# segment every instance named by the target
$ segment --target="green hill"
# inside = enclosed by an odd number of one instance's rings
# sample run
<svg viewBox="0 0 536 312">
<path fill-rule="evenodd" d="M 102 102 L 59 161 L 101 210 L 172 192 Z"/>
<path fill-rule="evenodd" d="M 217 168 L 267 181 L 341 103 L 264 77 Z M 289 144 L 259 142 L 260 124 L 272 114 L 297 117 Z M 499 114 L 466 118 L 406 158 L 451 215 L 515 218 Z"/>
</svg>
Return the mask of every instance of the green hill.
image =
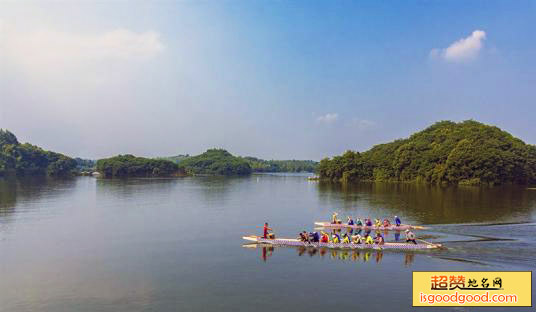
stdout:
<svg viewBox="0 0 536 312">
<path fill-rule="evenodd" d="M 473 185 L 526 184 L 536 183 L 536 146 L 529 145 L 496 127 L 470 120 L 458 123 L 447 121 L 438 122 L 424 130 L 416 133 L 406 139 L 397 140 L 390 143 L 377 145 L 368 151 L 362 153 L 349 151 L 340 156 L 323 159 L 319 164 L 317 171 L 321 179 L 337 181 L 411 181 L 438 184 L 469 184 Z"/>
<path fill-rule="evenodd" d="M 134 155 L 119 155 L 111 158 L 99 159 L 96 163 L 96 170 L 106 177 L 120 177 L 143 176 L 160 176 L 183 175 L 185 174 L 184 170 L 178 167 L 178 165 L 168 160 L 158 159 L 154 159 L 132 156 Z"/>
<path fill-rule="evenodd" d="M 0 176 L 5 175 L 44 175 L 59 176 L 72 174 L 76 168 L 77 164 L 75 160 L 62 154 L 44 150 L 37 146 L 28 143 L 20 144 L 15 135 L 7 130 L 0 129 Z"/>
<path fill-rule="evenodd" d="M 252 172 L 250 165 L 246 161 L 239 157 L 234 156 L 225 150 L 221 149 L 210 149 L 199 155 L 186 158 L 179 162 L 179 167 L 183 168 L 190 174 L 200 174 L 223 175 L 246 175 Z"/>
</svg>

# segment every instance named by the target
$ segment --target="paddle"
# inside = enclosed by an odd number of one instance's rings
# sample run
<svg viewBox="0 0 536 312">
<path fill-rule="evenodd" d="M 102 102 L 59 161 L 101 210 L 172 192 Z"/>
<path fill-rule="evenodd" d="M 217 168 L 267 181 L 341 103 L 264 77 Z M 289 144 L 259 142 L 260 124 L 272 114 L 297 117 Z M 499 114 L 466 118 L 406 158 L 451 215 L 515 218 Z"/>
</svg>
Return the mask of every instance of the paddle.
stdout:
<svg viewBox="0 0 536 312">
<path fill-rule="evenodd" d="M 425 230 L 429 228 L 422 226 L 421 226 L 413 226 L 414 229 L 419 230 Z"/>
<path fill-rule="evenodd" d="M 439 245 L 441 244 L 436 244 L 420 239 L 415 239 L 417 240 L 433 246 Z"/>
</svg>

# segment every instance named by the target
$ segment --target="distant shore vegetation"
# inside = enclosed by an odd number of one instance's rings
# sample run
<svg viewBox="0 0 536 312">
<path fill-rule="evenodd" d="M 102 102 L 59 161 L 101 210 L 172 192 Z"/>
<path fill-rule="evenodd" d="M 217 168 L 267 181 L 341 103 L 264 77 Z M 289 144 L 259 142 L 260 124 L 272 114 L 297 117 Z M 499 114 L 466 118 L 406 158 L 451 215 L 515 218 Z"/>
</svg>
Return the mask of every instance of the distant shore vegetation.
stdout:
<svg viewBox="0 0 536 312">
<path fill-rule="evenodd" d="M 254 173 L 255 172 L 315 172 L 318 162 L 310 160 L 266 160 L 260 159 L 253 157 L 243 157 L 243 159 L 249 163 Z"/>
<path fill-rule="evenodd" d="M 59 153 L 45 150 L 37 146 L 27 143 L 21 144 L 13 133 L 7 130 L 0 129 L 0 176 L 11 175 L 23 176 L 32 175 L 38 175 L 61 176 L 70 175 L 75 174 L 77 163 L 74 159 Z"/>
<path fill-rule="evenodd" d="M 207 151 L 209 154 L 212 153 L 212 155 L 205 155 L 209 158 L 214 157 L 233 161 L 237 161 L 237 157 L 248 163 L 251 168 L 251 172 L 259 172 L 257 173 L 268 172 L 315 172 L 318 162 L 311 160 L 266 160 L 249 156 L 244 157 L 236 156 L 232 156 L 236 158 L 229 157 L 229 155 L 224 155 L 228 151 L 220 149 L 212 149 Z M 174 162 L 178 164 L 192 157 L 197 157 L 186 154 L 184 155 L 180 155 L 160 158 L 162 159 L 166 159 Z M 214 152 L 214 150 L 222 152 L 222 154 L 218 156 L 218 152 Z"/>
<path fill-rule="evenodd" d="M 211 175 L 248 175 L 254 172 L 316 172 L 322 181 L 350 182 L 370 181 L 411 182 L 451 185 L 469 185 L 536 184 L 536 146 L 528 144 L 497 127 L 483 124 L 472 120 L 462 122 L 440 121 L 408 138 L 374 146 L 366 152 L 348 151 L 342 155 L 323 159 L 318 163 L 311 160 L 265 160 L 254 157 L 243 157 L 235 156 L 223 149 L 210 149 L 200 155 L 192 156 L 187 154 L 161 158 L 147 158 L 130 155 L 120 155 L 96 161 L 78 158 L 72 158 L 62 154 L 46 150 L 28 143 L 21 144 L 15 135 L 7 130 L 0 129 L 0 176 L 13 175 L 38 175 L 61 176 L 77 174 L 90 174 L 97 170 L 103 177 Z"/>
<path fill-rule="evenodd" d="M 253 172 L 299 172 L 304 171 L 313 172 L 317 163 L 313 161 L 289 160 L 264 160 L 253 157 L 243 157 L 235 156 L 223 149 L 210 149 L 200 155 L 192 156 L 187 154 L 168 157 L 152 158 L 139 157 L 127 154 L 96 160 L 69 157 L 59 153 L 44 150 L 37 146 L 27 143 L 21 144 L 13 133 L 7 130 L 0 129 L 0 176 L 11 175 L 24 176 L 43 175 L 55 176 L 76 175 L 93 175 L 96 170 L 102 177 L 145 177 L 199 175 L 220 175 L 224 176 L 241 175 L 247 175 Z"/>
<path fill-rule="evenodd" d="M 472 120 L 458 123 L 447 121 L 438 122 L 422 131 L 415 133 L 408 138 L 394 141 L 390 143 L 377 145 L 365 152 L 347 151 L 343 155 L 321 160 L 316 170 L 321 180 L 348 182 L 361 181 L 421 182 L 435 184 L 478 185 L 526 184 L 536 184 L 536 146 L 529 145 L 496 127 L 483 124 Z"/>
</svg>

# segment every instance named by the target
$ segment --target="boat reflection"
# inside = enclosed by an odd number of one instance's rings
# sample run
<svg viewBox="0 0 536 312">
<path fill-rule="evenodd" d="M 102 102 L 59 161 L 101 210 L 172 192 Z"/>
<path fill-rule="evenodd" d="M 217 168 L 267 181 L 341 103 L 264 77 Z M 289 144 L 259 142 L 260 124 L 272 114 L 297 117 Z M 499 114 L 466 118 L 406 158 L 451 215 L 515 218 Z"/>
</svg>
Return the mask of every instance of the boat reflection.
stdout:
<svg viewBox="0 0 536 312">
<path fill-rule="evenodd" d="M 378 250 L 374 251 L 366 250 L 346 250 L 323 248 L 318 248 L 299 246 L 301 247 L 283 246 L 267 246 L 264 244 L 246 244 L 242 247 L 248 248 L 261 249 L 261 258 L 264 263 L 273 255 L 275 248 L 291 248 L 297 251 L 298 256 L 304 256 L 326 258 L 334 260 L 343 261 L 363 262 L 365 263 L 371 261 L 375 262 L 379 264 L 383 259 L 384 251 Z M 413 252 L 406 252 L 404 255 L 404 266 L 409 267 L 413 264 L 415 255 Z"/>
</svg>

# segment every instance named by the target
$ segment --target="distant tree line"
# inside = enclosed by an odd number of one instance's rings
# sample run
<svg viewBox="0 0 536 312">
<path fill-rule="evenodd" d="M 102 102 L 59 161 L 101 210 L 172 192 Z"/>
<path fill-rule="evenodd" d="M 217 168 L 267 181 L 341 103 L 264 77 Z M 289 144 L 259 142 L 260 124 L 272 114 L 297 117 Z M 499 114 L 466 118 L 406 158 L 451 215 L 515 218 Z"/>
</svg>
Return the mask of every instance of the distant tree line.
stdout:
<svg viewBox="0 0 536 312">
<path fill-rule="evenodd" d="M 343 155 L 321 160 L 317 169 L 320 178 L 325 180 L 349 182 L 354 181 L 408 181 L 438 184 L 498 185 L 503 184 L 536 184 L 536 146 L 529 145 L 496 127 L 470 120 L 458 123 L 447 121 L 438 122 L 424 130 L 416 133 L 406 139 L 401 139 L 390 143 L 377 145 L 368 151 L 361 153 L 347 150 Z"/>
<path fill-rule="evenodd" d="M 192 174 L 240 175 L 249 174 L 253 172 L 315 172 L 318 162 L 310 160 L 265 160 L 254 157 L 243 157 L 235 156 L 223 149 L 208 149 L 205 153 L 195 156 L 191 156 L 187 154 L 160 158 L 172 161 L 178 164 Z"/>
<path fill-rule="evenodd" d="M 177 164 L 183 160 L 189 158 L 190 156 L 189 154 L 185 154 L 185 155 L 180 154 L 180 155 L 165 157 L 160 157 L 157 159 L 163 159 L 171 161 L 177 163 Z"/>
<path fill-rule="evenodd" d="M 37 146 L 27 143 L 21 144 L 13 133 L 7 130 L 0 129 L 0 176 L 7 175 L 41 175 L 60 176 L 73 174 L 76 168 L 76 160 L 62 154 L 44 150 Z"/>
<path fill-rule="evenodd" d="M 315 172 L 318 162 L 310 160 L 265 160 L 253 157 L 243 157 L 244 160 L 248 162 L 254 172 Z"/>
<path fill-rule="evenodd" d="M 84 171 L 90 171 L 95 170 L 96 164 L 96 160 L 77 158 L 79 157 L 75 158 L 74 158 L 76 162 L 76 169 L 81 172 Z"/>
</svg>

